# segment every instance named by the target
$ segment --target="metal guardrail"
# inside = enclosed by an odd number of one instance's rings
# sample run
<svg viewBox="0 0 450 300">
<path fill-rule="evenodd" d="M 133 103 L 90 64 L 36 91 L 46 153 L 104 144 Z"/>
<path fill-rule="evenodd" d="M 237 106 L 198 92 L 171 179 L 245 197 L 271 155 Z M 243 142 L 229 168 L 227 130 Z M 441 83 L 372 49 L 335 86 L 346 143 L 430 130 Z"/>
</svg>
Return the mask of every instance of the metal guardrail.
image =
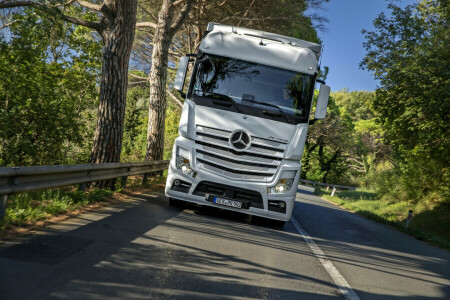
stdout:
<svg viewBox="0 0 450 300">
<path fill-rule="evenodd" d="M 309 185 L 330 187 L 338 189 L 345 189 L 352 190 L 356 190 L 356 187 L 352 187 L 348 186 L 338 185 L 326 183 L 320 183 L 307 180 L 300 179 L 299 182 L 301 182 Z"/>
<path fill-rule="evenodd" d="M 48 189 L 88 183 L 92 182 L 124 177 L 125 181 L 128 176 L 136 175 L 160 171 L 167 169 L 169 164 L 169 160 L 151 161 L 119 163 L 88 164 L 70 165 L 40 166 L 22 167 L 0 167 L 0 218 L 2 218 L 6 209 L 8 199 L 8 195 L 14 194 Z"/>
</svg>

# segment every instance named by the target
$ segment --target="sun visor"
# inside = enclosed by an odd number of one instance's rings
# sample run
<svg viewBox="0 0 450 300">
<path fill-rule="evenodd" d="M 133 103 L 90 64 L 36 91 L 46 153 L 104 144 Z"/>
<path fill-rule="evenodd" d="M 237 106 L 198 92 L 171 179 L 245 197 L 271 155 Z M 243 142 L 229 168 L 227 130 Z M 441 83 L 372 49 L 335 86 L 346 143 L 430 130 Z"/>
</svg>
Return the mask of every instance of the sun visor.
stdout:
<svg viewBox="0 0 450 300">
<path fill-rule="evenodd" d="M 205 36 L 199 48 L 199 49 L 205 53 L 213 54 L 262 64 L 304 73 L 312 75 L 317 72 L 317 58 L 313 51 L 309 49 L 285 44 L 281 42 L 252 36 L 218 31 L 214 31 Z"/>
</svg>

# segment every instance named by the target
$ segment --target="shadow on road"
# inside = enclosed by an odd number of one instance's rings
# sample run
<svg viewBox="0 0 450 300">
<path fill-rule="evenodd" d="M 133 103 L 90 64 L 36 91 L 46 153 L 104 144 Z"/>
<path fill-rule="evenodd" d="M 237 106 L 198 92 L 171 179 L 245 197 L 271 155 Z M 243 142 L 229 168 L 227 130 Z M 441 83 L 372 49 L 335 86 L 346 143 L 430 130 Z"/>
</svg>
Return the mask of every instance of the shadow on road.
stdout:
<svg viewBox="0 0 450 300">
<path fill-rule="evenodd" d="M 306 187 L 301 187 L 299 192 L 294 214 L 303 227 L 316 242 L 328 257 L 350 282 L 365 281 L 365 289 L 356 289 L 355 292 L 363 299 L 369 299 L 376 298 L 381 299 L 394 298 L 398 295 L 408 295 L 408 298 L 420 298 L 428 296 L 432 298 L 450 298 L 450 253 L 422 242 L 389 227 L 364 218 L 318 198 Z"/>
<path fill-rule="evenodd" d="M 331 281 L 323 275 L 311 274 L 299 264 L 297 268 L 289 268 L 292 263 L 289 259 L 279 266 L 273 260 L 278 254 L 299 259 L 299 254 L 313 259 L 305 245 L 299 247 L 299 239 L 297 235 L 264 225 L 255 226 L 247 215 L 213 209 L 190 206 L 182 208 L 170 207 L 166 198 L 152 195 L 137 196 L 147 200 L 141 204 L 110 215 L 98 213 L 100 220 L 70 231 L 54 235 L 33 238 L 23 244 L 19 244 L 0 251 L 0 293 L 3 299 L 93 299 L 122 298 L 231 299 L 239 296 L 258 299 L 267 298 L 291 299 L 298 298 L 327 298 L 337 296 L 337 291 Z"/>
<path fill-rule="evenodd" d="M 307 299 L 338 298 L 339 294 L 331 279 L 303 240 L 289 223 L 282 229 L 263 224 L 254 225 L 248 215 L 221 210 L 190 205 L 179 207 L 169 207 L 166 197 L 150 194 L 138 196 L 147 201 L 113 214 L 71 231 L 46 238 L 35 238 L 24 244 L 11 247 L 0 252 L 0 295 L 5 299 L 99 299 L 115 298 L 232 299 L 239 297 L 254 299 Z M 449 288 L 441 283 L 449 275 L 445 268 L 447 261 L 436 253 L 428 253 L 421 249 L 410 249 L 408 245 L 400 247 L 392 246 L 390 240 L 399 237 L 380 238 L 377 233 L 380 229 L 375 224 L 353 219 L 346 211 L 322 202 L 301 201 L 296 203 L 296 217 L 336 265 L 344 264 L 386 276 L 401 277 L 403 281 L 398 287 L 402 292 L 407 284 L 433 284 L 445 296 L 449 296 Z M 378 279 L 369 280 L 367 289 L 354 289 L 362 299 L 406 298 L 385 286 L 383 292 L 370 288 L 370 284 L 377 285 Z M 368 276 L 362 273 L 355 276 Z"/>
</svg>

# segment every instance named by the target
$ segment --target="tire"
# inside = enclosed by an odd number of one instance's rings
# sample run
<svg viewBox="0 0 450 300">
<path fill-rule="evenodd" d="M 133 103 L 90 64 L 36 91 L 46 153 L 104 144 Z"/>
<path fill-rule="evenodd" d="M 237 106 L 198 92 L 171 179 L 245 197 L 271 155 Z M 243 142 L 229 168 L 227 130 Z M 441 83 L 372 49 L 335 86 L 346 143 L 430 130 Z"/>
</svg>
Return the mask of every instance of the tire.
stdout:
<svg viewBox="0 0 450 300">
<path fill-rule="evenodd" d="M 275 227 L 279 228 L 283 228 L 285 226 L 286 222 L 287 221 L 271 220 L 270 219 L 271 225 L 273 225 Z"/>
<path fill-rule="evenodd" d="M 256 225 L 271 226 L 269 227 L 283 228 L 285 225 L 286 221 L 283 221 L 266 218 L 257 216 L 252 216 L 252 223 Z"/>
<path fill-rule="evenodd" d="M 180 207 L 182 203 L 182 201 L 172 198 L 169 198 L 169 205 L 173 207 Z"/>
</svg>

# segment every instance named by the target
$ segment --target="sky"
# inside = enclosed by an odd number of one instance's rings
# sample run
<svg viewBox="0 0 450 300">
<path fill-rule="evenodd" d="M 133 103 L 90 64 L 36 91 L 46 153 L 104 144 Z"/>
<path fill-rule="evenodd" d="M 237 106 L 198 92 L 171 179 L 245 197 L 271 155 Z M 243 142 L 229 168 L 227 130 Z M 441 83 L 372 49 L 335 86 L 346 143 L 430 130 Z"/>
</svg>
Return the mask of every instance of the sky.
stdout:
<svg viewBox="0 0 450 300">
<path fill-rule="evenodd" d="M 372 91 L 376 89 L 379 84 L 370 73 L 369 71 L 360 69 L 359 65 L 365 54 L 365 50 L 363 47 L 364 37 L 360 30 L 374 31 L 373 20 L 382 12 L 388 13 L 387 5 L 391 2 L 401 7 L 415 3 L 414 0 L 387 1 L 385 0 L 331 0 L 323 5 L 323 10 L 319 10 L 313 11 L 316 13 L 327 18 L 330 23 L 325 23 L 326 30 L 318 32 L 320 38 L 323 42 L 324 46 L 322 60 L 322 66 L 328 66 L 330 69 L 326 82 L 330 86 L 332 91 L 337 91 L 346 88 L 351 91 L 356 90 L 363 90 Z"/>
</svg>

